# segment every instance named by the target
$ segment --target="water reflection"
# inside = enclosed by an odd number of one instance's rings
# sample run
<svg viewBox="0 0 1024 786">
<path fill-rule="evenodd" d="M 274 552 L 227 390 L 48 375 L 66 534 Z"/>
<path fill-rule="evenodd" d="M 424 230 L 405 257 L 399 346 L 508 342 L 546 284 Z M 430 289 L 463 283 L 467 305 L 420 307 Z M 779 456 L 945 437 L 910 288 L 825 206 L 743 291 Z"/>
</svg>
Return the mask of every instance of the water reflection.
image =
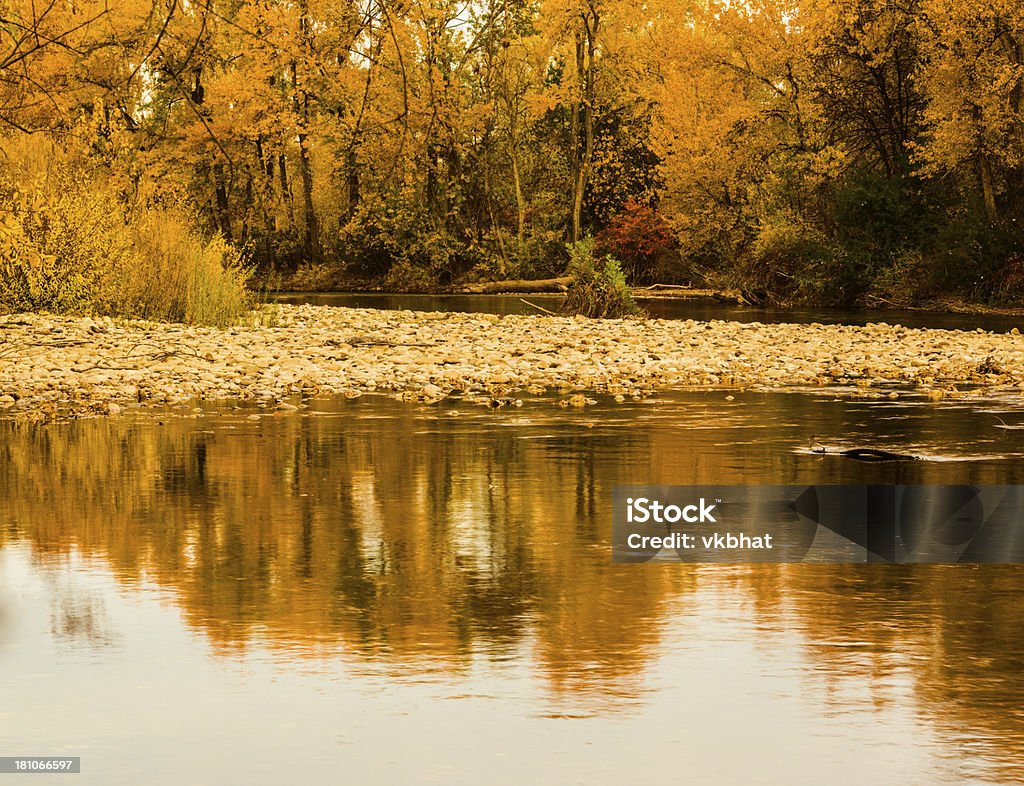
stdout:
<svg viewBox="0 0 1024 786">
<path fill-rule="evenodd" d="M 931 768 L 948 753 L 969 763 L 915 782 L 957 782 L 967 774 L 986 783 L 1024 777 L 1024 570 L 1018 567 L 613 565 L 609 556 L 611 487 L 631 483 L 1023 483 L 1024 433 L 993 427 L 992 415 L 966 403 L 941 408 L 919 401 L 836 401 L 822 394 L 692 393 L 574 412 L 534 400 L 516 412 L 451 402 L 420 408 L 379 398 L 316 402 L 300 415 L 265 415 L 256 422 L 227 406 L 196 417 L 143 415 L 48 425 L 0 422 L 0 551 L 30 547 L 35 569 L 50 577 L 49 633 L 57 648 L 98 652 L 117 647 L 130 623 L 111 615 L 104 593 L 76 583 L 81 560 L 131 594 L 155 586 L 179 609 L 189 629 L 219 656 L 243 661 L 256 650 L 289 667 L 313 670 L 359 683 L 360 669 L 378 670 L 389 680 L 382 693 L 402 697 L 401 686 L 430 682 L 453 686 L 450 698 L 469 706 L 509 689 L 524 696 L 536 721 L 656 716 L 673 690 L 707 694 L 707 707 L 754 704 L 764 712 L 782 711 L 781 728 L 800 728 L 810 715 L 855 737 L 873 716 L 908 734 L 923 725 L 938 739 L 926 758 Z M 945 460 L 871 466 L 804 451 L 811 433 L 832 444 L 869 444 L 930 454 Z M 0 644 L 18 609 L 0 593 Z M 998 405 L 1006 424 L 1024 419 L 1009 400 Z M 919 755 L 892 750 L 892 762 L 908 767 Z M 497 670 L 502 679 L 476 680 L 480 668 Z"/>
</svg>

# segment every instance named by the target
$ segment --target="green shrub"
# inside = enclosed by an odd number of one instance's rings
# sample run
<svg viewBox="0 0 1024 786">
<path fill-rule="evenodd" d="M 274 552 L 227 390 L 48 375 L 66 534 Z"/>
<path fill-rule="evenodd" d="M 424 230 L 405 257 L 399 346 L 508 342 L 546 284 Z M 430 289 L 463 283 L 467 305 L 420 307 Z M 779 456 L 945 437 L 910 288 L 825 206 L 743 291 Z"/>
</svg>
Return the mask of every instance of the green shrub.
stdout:
<svg viewBox="0 0 1024 786">
<path fill-rule="evenodd" d="M 939 288 L 934 261 L 927 258 L 919 250 L 908 250 L 897 257 L 884 269 L 879 272 L 868 291 L 866 300 L 868 305 L 877 306 L 882 305 L 904 307 L 918 305 L 935 297 L 939 292 Z"/>
<path fill-rule="evenodd" d="M 561 229 L 554 230 L 535 229 L 523 236 L 522 242 L 512 237 L 508 243 L 508 248 L 513 264 L 506 277 L 512 279 L 540 279 L 556 277 L 564 270 L 567 260 L 567 252 Z"/>
<path fill-rule="evenodd" d="M 778 304 L 809 303 L 835 306 L 848 305 L 858 300 L 867 285 L 864 266 L 858 258 L 846 254 L 814 227 L 790 216 L 779 216 L 762 225 L 757 237 L 735 273 L 734 286 L 763 294 L 770 301 Z"/>
<path fill-rule="evenodd" d="M 594 253 L 594 239 L 589 237 L 569 245 L 569 273 L 572 279 L 562 308 L 563 312 L 591 317 L 612 318 L 639 315 L 641 310 L 634 301 L 624 274 L 618 261 L 610 255 L 596 257 Z"/>
<path fill-rule="evenodd" d="M 94 310 L 105 311 L 110 309 L 110 284 L 134 268 L 133 234 L 117 201 L 107 189 L 90 189 L 88 182 L 59 163 L 46 175 L 27 182 L 6 178 L 2 208 L 8 215 L 5 232 L 8 250 L 3 259 L 4 274 L 0 289 L 0 300 L 9 309 L 74 313 Z"/>
<path fill-rule="evenodd" d="M 870 257 L 880 268 L 908 248 L 919 248 L 922 241 L 934 233 L 935 216 L 928 212 L 923 202 L 921 182 L 911 177 L 887 177 L 869 170 L 856 170 L 835 183 L 830 199 L 829 212 L 830 224 L 834 226 L 836 241 L 853 254 Z"/>
<path fill-rule="evenodd" d="M 484 257 L 480 248 L 467 238 L 458 236 L 445 226 L 444 222 L 425 213 L 420 204 L 409 195 L 396 193 L 387 205 L 379 200 L 363 203 L 349 222 L 340 228 L 331 242 L 332 254 L 343 263 L 346 276 L 355 281 L 382 283 L 390 291 L 425 291 L 448 285 L 480 263 Z"/>
</svg>

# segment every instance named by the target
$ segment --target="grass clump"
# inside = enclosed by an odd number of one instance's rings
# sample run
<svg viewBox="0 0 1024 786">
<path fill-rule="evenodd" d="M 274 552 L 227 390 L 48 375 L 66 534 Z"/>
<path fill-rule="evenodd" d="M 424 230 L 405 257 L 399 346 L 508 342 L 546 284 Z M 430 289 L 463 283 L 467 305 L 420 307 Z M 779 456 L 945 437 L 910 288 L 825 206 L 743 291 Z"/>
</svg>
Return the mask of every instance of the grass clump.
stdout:
<svg viewBox="0 0 1024 786">
<path fill-rule="evenodd" d="M 639 315 L 643 312 L 634 300 L 619 261 L 610 255 L 594 256 L 594 239 L 589 237 L 568 245 L 569 255 L 569 273 L 572 278 L 562 308 L 564 313 L 597 318 L 619 318 Z"/>
<path fill-rule="evenodd" d="M 133 224 L 136 252 L 141 262 L 140 269 L 125 276 L 121 287 L 119 311 L 131 316 L 196 324 L 225 325 L 232 323 L 253 308 L 252 294 L 245 285 L 250 274 L 238 250 L 219 235 L 205 237 L 192 228 L 184 215 L 168 210 L 150 210 L 136 218 Z"/>
<path fill-rule="evenodd" d="M 185 212 L 172 208 L 132 208 L 100 173 L 88 171 L 57 143 L 35 139 L 33 145 L 17 140 L 0 141 L 0 157 L 6 165 L 0 171 L 0 309 L 11 311 L 45 311 L 64 314 L 95 314 L 203 324 L 231 324 L 253 307 L 247 284 L 249 273 L 238 251 L 219 236 L 206 236 L 194 227 Z"/>
</svg>

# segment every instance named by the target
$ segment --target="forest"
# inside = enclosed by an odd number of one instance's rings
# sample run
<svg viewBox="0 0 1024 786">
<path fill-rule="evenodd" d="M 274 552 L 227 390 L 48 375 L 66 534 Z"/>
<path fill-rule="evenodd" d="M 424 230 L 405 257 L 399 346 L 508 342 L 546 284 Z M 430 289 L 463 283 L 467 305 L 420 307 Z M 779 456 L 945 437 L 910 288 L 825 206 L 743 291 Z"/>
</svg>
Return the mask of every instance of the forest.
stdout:
<svg viewBox="0 0 1024 786">
<path fill-rule="evenodd" d="M 432 291 L 476 281 L 563 276 L 574 242 L 592 243 L 594 254 L 616 258 L 630 283 L 738 287 L 767 302 L 830 305 L 903 305 L 948 299 L 1012 305 L 1024 290 L 1024 7 L 1016 0 L 743 0 L 123 0 L 0 0 L 0 304 L 73 310 L 86 305 L 139 312 L 187 266 L 213 290 L 254 276 L 269 285 Z M 162 316 L 181 317 L 190 306 L 165 307 Z"/>
</svg>

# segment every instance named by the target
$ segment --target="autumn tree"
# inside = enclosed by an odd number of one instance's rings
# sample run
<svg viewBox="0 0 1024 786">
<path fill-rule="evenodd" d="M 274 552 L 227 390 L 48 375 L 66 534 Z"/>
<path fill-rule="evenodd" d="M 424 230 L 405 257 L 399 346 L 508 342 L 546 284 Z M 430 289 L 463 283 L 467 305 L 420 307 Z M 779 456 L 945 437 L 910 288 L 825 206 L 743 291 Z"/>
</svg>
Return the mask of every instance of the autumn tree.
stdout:
<svg viewBox="0 0 1024 786">
<path fill-rule="evenodd" d="M 985 0 L 979 3 L 946 3 L 922 0 L 919 27 L 928 67 L 920 74 L 927 100 L 928 133 L 917 151 L 928 173 L 968 172 L 980 186 L 986 218 L 994 223 L 1007 211 L 1019 212 L 1024 196 L 1024 117 L 1022 113 L 1024 94 L 1024 7 L 1011 0 Z"/>
</svg>

